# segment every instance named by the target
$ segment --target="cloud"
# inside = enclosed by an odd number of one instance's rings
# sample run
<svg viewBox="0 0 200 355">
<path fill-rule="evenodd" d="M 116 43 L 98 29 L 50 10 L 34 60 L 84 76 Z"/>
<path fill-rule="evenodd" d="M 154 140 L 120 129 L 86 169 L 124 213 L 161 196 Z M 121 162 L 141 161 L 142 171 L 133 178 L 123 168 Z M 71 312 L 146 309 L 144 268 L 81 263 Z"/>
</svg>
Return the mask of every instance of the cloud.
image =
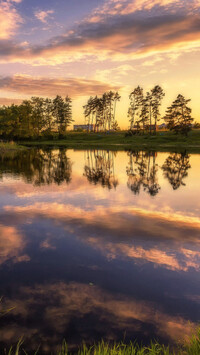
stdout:
<svg viewBox="0 0 200 355">
<path fill-rule="evenodd" d="M 5 90 L 14 93 L 30 95 L 54 96 L 59 95 L 66 96 L 67 94 L 73 97 L 92 95 L 101 94 L 106 91 L 113 89 L 118 90 L 119 88 L 106 83 L 101 82 L 96 80 L 90 80 L 78 78 L 51 78 L 35 77 L 20 75 L 16 75 L 12 77 L 0 77 L 0 90 Z"/>
<path fill-rule="evenodd" d="M 0 105 L 5 105 L 5 106 L 9 105 L 8 106 L 12 104 L 16 104 L 17 105 L 21 103 L 22 101 L 23 100 L 19 99 L 4 97 L 0 97 Z"/>
<path fill-rule="evenodd" d="M 0 4 L 0 40 L 3 40 L 8 39 L 16 33 L 16 30 L 22 22 L 22 18 L 21 17 L 13 5 L 13 3 L 19 3 L 22 1 L 20 0 L 10 0 L 5 1 L 1 1 Z"/>
<path fill-rule="evenodd" d="M 59 36 L 52 38 L 48 43 L 41 45 L 30 46 L 26 48 L 10 42 L 6 42 L 0 49 L 0 60 L 25 61 L 39 62 L 37 64 L 48 63 L 59 63 L 86 58 L 99 58 L 100 55 L 101 60 L 107 58 L 118 60 L 131 59 L 145 57 L 158 53 L 164 53 L 197 50 L 200 46 L 200 3 L 194 0 L 190 1 L 171 1 L 173 0 L 159 1 L 155 0 L 149 1 L 118 1 L 114 0 L 107 3 L 106 7 L 99 8 L 87 18 L 86 18 L 69 31 Z M 41 17 L 44 21 L 46 17 Z"/>
<path fill-rule="evenodd" d="M 123 15 L 133 13 L 139 11 L 149 11 L 153 9 L 166 9 L 172 11 L 175 9 L 179 10 L 188 7 L 192 9 L 198 9 L 200 2 L 199 0 L 108 0 L 103 6 L 93 11 L 93 16 L 90 16 L 90 21 L 95 23 L 95 16 L 97 22 L 106 15 Z"/>
<path fill-rule="evenodd" d="M 51 16 L 54 12 L 54 10 L 50 10 L 44 11 L 45 10 L 40 10 L 35 12 L 35 17 L 43 23 L 47 23 L 49 18 L 51 19 L 51 18 L 50 14 Z"/>
</svg>

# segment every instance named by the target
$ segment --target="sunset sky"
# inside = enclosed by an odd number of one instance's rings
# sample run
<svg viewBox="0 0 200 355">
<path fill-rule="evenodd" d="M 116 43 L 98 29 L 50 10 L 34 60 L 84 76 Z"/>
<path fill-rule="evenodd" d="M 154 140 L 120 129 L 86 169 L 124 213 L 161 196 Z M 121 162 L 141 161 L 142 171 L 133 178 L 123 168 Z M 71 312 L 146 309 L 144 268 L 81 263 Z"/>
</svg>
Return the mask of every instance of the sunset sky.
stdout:
<svg viewBox="0 0 200 355">
<path fill-rule="evenodd" d="M 99 95 L 110 89 L 119 90 L 122 98 L 118 108 L 117 117 L 121 128 L 125 128 L 128 124 L 127 113 L 129 101 L 127 96 L 138 85 L 143 85 L 145 92 L 158 83 L 164 88 L 166 96 L 163 102 L 163 111 L 176 97 L 180 93 L 192 99 L 193 117 L 200 122 L 200 109 L 199 105 L 200 91 L 200 67 L 199 63 L 200 45 L 200 0 L 50 0 L 0 0 L 0 104 L 7 104 L 35 96 L 53 97 L 59 94 L 64 96 L 69 95 L 73 98 L 73 117 L 77 123 L 84 123 L 82 106 L 90 95 Z"/>
</svg>

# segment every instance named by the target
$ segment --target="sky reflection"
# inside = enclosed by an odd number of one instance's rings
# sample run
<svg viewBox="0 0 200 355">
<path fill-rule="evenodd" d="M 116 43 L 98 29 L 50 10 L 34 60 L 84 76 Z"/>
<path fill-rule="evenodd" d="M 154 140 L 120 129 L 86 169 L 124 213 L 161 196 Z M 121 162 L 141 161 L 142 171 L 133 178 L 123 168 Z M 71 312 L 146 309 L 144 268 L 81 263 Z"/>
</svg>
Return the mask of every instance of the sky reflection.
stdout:
<svg viewBox="0 0 200 355">
<path fill-rule="evenodd" d="M 196 155 L 162 153 L 128 152 L 83 152 L 59 150 L 43 152 L 44 151 L 29 151 L 21 156 L 2 158 L 0 190 L 1 197 L 0 208 L 0 263 L 1 293 L 6 307 L 15 306 L 14 310 L 1 321 L 1 341 L 5 344 L 9 344 L 17 340 L 21 334 L 31 338 L 30 347 L 33 348 L 41 342 L 44 350 L 65 338 L 70 342 L 71 348 L 83 340 L 87 342 L 104 338 L 112 340 L 122 339 L 125 332 L 127 339 L 136 339 L 146 341 L 153 337 L 172 342 L 189 334 L 199 321 L 199 271 L 200 259 L 199 178 L 198 165 L 200 157 Z M 169 171 L 170 177 L 166 174 L 166 167 L 172 159 L 173 163 Z M 139 184 L 139 188 L 133 189 L 129 186 Z"/>
</svg>

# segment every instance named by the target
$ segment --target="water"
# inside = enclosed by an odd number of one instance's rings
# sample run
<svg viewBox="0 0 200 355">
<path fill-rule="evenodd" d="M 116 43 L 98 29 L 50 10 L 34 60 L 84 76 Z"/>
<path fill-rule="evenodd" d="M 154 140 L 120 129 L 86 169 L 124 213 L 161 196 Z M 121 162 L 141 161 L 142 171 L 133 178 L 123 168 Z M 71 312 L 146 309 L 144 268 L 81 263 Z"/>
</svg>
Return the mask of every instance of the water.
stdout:
<svg viewBox="0 0 200 355">
<path fill-rule="evenodd" d="M 147 343 L 154 338 L 166 343 L 173 343 L 184 338 L 199 324 L 200 318 L 200 220 L 199 216 L 200 206 L 200 154 L 174 153 L 88 151 L 57 150 L 34 150 L 6 154 L 0 158 L 0 292 L 3 297 L 1 309 L 11 311 L 0 318 L 0 333 L 1 349 L 14 343 L 22 336 L 25 340 L 24 347 L 28 349 L 36 349 L 40 343 L 42 352 L 53 350 L 65 337 L 71 349 L 75 348 L 83 341 L 89 344 L 101 339 L 110 340 L 136 340 Z"/>
</svg>

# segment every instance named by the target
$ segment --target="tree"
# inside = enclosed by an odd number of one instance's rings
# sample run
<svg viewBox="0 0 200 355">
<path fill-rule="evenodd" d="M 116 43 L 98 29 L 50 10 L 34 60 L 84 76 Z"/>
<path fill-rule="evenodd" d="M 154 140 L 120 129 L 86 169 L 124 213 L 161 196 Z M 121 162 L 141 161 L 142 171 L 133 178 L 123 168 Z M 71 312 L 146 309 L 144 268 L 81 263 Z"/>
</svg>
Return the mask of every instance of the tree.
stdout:
<svg viewBox="0 0 200 355">
<path fill-rule="evenodd" d="M 142 103 L 141 120 L 141 121 L 143 125 L 143 129 L 144 131 L 146 126 L 149 130 L 150 135 L 151 134 L 152 126 L 152 107 L 153 103 L 152 102 L 152 96 L 150 92 L 147 92 L 146 96 L 143 100 Z"/>
<path fill-rule="evenodd" d="M 141 118 L 142 105 L 143 101 L 143 89 L 139 86 L 133 90 L 129 96 L 130 102 L 130 106 L 128 110 L 128 117 L 130 117 L 129 121 L 130 123 L 130 130 L 133 130 L 135 122 L 136 120 L 136 123 L 139 123 Z M 136 119 L 137 117 L 137 121 Z"/>
<path fill-rule="evenodd" d="M 192 124 L 194 119 L 190 116 L 192 111 L 187 105 L 191 100 L 189 99 L 185 99 L 183 95 L 178 94 L 177 98 L 167 110 L 164 119 L 167 124 L 168 129 L 169 129 L 176 132 L 176 134 L 180 133 L 185 135 L 187 136 L 189 131 L 192 129 Z"/>
<path fill-rule="evenodd" d="M 5 106 L 1 108 L 0 109 L 0 133 L 3 138 L 13 138 L 18 136 L 19 134 L 19 130 L 21 127 L 20 123 L 19 106 L 15 105 L 12 105 L 8 107 Z"/>
<path fill-rule="evenodd" d="M 55 99 L 53 101 L 53 113 L 59 134 L 61 136 L 65 133 L 67 128 L 71 123 L 73 121 L 72 116 L 72 112 L 71 99 L 67 96 L 64 101 L 63 98 L 61 96 L 57 95 Z"/>
<path fill-rule="evenodd" d="M 152 132 L 152 126 L 156 133 L 157 120 L 158 121 L 160 116 L 159 107 L 161 104 L 162 99 L 165 95 L 162 88 L 157 85 L 151 91 L 146 93 L 145 97 L 143 93 L 143 89 L 139 86 L 129 95 L 130 102 L 130 106 L 128 111 L 128 115 L 130 118 L 130 129 L 131 131 L 136 123 L 138 130 L 142 123 L 143 131 L 148 127 L 150 135 Z"/>
<path fill-rule="evenodd" d="M 53 129 L 55 124 L 53 116 L 53 103 L 51 99 L 47 98 L 46 98 L 43 105 L 44 105 L 44 115 L 45 123 L 45 127 L 50 133 Z"/>
<path fill-rule="evenodd" d="M 159 85 L 157 85 L 151 90 L 152 104 L 152 113 L 154 120 L 154 131 L 156 135 L 157 123 L 160 117 L 160 113 L 159 108 L 161 105 L 162 100 L 165 95 L 164 91 L 163 90 Z"/>
<path fill-rule="evenodd" d="M 114 126 L 116 123 L 117 123 L 115 119 L 116 115 L 116 106 L 118 101 L 120 101 L 121 97 L 117 91 L 114 95 L 114 106 L 113 121 Z M 113 128 L 114 130 L 114 127 Z"/>
<path fill-rule="evenodd" d="M 72 118 L 72 102 L 71 98 L 67 95 L 65 98 L 65 120 L 66 130 L 67 128 L 74 120 Z"/>
<path fill-rule="evenodd" d="M 31 111 L 32 119 L 32 127 L 35 135 L 39 136 L 44 129 L 45 127 L 44 108 L 44 99 L 39 97 L 32 97 L 30 103 L 32 107 L 32 113 Z"/>
<path fill-rule="evenodd" d="M 32 106 L 30 100 L 24 100 L 21 105 L 18 106 L 18 118 L 16 123 L 15 124 L 15 132 L 14 137 L 24 138 L 25 137 L 31 137 L 33 134 L 32 114 Z"/>
</svg>

